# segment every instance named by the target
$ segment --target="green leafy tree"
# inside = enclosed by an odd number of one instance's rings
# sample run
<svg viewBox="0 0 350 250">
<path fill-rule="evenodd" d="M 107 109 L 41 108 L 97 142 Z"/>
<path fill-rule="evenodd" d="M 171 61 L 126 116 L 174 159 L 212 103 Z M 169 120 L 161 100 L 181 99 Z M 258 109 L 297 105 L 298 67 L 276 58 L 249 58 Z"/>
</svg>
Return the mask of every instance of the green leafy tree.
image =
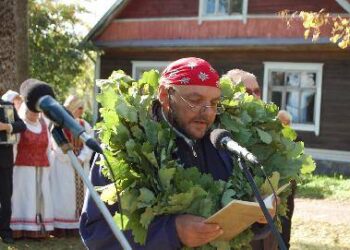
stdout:
<svg viewBox="0 0 350 250">
<path fill-rule="evenodd" d="M 279 15 L 286 19 L 288 27 L 289 25 L 290 27 L 293 20 L 301 20 L 305 30 L 304 35 L 305 40 L 312 36 L 312 41 L 317 41 L 322 32 L 321 28 L 330 25 L 331 29 L 330 42 L 337 44 L 340 48 L 344 49 L 350 46 L 350 19 L 348 18 L 339 16 L 335 17 L 331 17 L 329 13 L 324 11 L 326 10 L 322 9 L 318 12 L 297 11 L 290 14 L 290 11 L 286 10 L 280 12 Z"/>
<path fill-rule="evenodd" d="M 92 92 L 92 80 L 93 62 L 89 59 L 93 59 L 93 55 L 87 52 L 91 49 L 86 45 L 81 44 L 82 37 L 77 34 L 74 29 L 77 25 L 84 25 L 81 20 L 76 15 L 87 11 L 77 4 L 63 4 L 48 0 L 29 0 L 29 37 L 30 59 L 30 76 L 44 81 L 53 85 L 57 98 L 62 101 L 73 90 L 80 89 L 80 96 Z"/>
</svg>

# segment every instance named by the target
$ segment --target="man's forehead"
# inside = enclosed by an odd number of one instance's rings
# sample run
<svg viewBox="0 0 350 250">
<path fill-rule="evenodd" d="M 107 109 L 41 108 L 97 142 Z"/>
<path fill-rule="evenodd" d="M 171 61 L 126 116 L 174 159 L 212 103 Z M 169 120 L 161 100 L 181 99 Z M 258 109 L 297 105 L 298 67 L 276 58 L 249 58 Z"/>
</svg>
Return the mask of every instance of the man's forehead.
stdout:
<svg viewBox="0 0 350 250">
<path fill-rule="evenodd" d="M 243 80 L 245 81 L 243 81 L 246 88 L 250 88 L 252 89 L 259 88 L 259 86 L 257 80 L 254 78 L 250 77 L 245 79 Z"/>
<path fill-rule="evenodd" d="M 195 95 L 211 98 L 215 98 L 220 97 L 221 93 L 221 91 L 219 88 L 207 86 L 176 86 L 176 88 L 175 89 L 179 91 L 181 94 L 192 95 L 196 96 Z"/>
</svg>

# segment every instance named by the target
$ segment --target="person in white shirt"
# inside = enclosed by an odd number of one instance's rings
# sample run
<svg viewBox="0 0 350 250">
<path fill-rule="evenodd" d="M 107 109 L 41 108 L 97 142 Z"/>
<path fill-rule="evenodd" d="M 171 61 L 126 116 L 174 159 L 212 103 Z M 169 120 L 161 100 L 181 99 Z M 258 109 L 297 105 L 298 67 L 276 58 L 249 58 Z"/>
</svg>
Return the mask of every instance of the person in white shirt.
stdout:
<svg viewBox="0 0 350 250">
<path fill-rule="evenodd" d="M 49 159 L 50 139 L 48 129 L 46 123 L 40 118 L 40 114 L 30 111 L 27 107 L 25 103 L 20 106 L 19 115 L 23 120 L 28 129 L 20 134 L 19 141 L 15 149 L 15 165 L 13 171 L 13 186 L 12 207 L 11 228 L 13 231 L 13 238 L 20 238 L 25 237 L 30 238 L 44 238 L 48 237 L 50 231 L 53 231 L 53 220 L 52 203 L 49 179 L 50 173 L 50 163 Z M 29 81 L 38 81 L 33 79 L 28 80 Z"/>
<path fill-rule="evenodd" d="M 51 187 L 53 199 L 55 236 L 66 236 L 78 234 L 79 219 L 83 204 L 85 188 L 81 179 L 77 174 L 72 165 L 70 159 L 67 154 L 64 154 L 60 147 L 53 141 L 52 154 L 51 152 L 53 167 L 51 174 Z M 92 153 L 92 151 L 78 139 L 73 137 L 72 133 L 68 129 L 63 129 L 64 133 L 69 141 L 73 145 L 73 150 L 87 175 L 89 172 L 89 164 Z M 64 105 L 82 127 L 84 127 L 87 133 L 93 136 L 93 132 L 91 127 L 88 122 L 81 118 L 84 111 L 84 106 L 82 100 L 76 96 L 72 95 L 65 100 Z"/>
</svg>

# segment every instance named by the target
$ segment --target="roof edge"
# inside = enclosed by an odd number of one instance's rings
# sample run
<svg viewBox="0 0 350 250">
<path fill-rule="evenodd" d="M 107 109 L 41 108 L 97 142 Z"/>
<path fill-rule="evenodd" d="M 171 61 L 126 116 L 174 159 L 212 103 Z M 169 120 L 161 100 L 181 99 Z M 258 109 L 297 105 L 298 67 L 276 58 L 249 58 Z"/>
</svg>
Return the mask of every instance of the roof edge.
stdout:
<svg viewBox="0 0 350 250">
<path fill-rule="evenodd" d="M 113 48 L 135 48 L 139 47 L 141 48 L 174 47 L 181 47 L 185 46 L 192 47 L 201 47 L 205 46 L 216 47 L 224 47 L 247 46 L 257 46 L 255 47 L 263 46 L 286 45 L 304 45 L 321 44 L 325 44 L 330 43 L 329 38 L 324 37 L 320 37 L 320 39 L 315 43 L 309 40 L 305 40 L 304 38 L 237 38 L 215 39 L 193 39 L 165 40 L 133 40 L 96 42 L 94 45 L 102 49 Z"/>
<path fill-rule="evenodd" d="M 128 0 L 116 0 L 115 2 L 102 17 L 94 26 L 84 38 L 82 42 L 84 43 L 89 41 L 90 40 L 94 37 L 100 34 L 107 25 L 112 21 L 113 21 L 115 14 L 124 6 L 130 1 Z"/>
<path fill-rule="evenodd" d="M 345 10 L 349 13 L 350 13 L 350 2 L 349 4 L 348 0 L 336 0 L 337 3 Z"/>
</svg>

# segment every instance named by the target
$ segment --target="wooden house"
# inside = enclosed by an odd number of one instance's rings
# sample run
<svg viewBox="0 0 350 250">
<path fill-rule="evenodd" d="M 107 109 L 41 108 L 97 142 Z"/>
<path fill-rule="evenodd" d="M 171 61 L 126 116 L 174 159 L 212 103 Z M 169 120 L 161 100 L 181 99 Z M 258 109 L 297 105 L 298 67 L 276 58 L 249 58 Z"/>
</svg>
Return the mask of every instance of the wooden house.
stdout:
<svg viewBox="0 0 350 250">
<path fill-rule="evenodd" d="M 281 0 L 277 1 L 267 0 L 263 1 L 259 0 L 118 0 L 108 11 L 84 39 L 105 52 L 98 58 L 96 69 L 96 78 L 107 78 L 113 70 L 122 69 L 137 78 L 143 71 L 153 68 L 163 69 L 169 62 L 182 57 L 194 56 L 207 59 L 221 75 L 234 68 L 240 68 L 255 74 L 263 91 L 263 100 L 273 101 L 283 109 L 287 109 L 293 115 L 293 126 L 305 144 L 308 152 L 328 166 L 333 166 L 332 171 L 349 172 L 350 168 L 344 168 L 350 161 L 350 51 L 341 49 L 330 43 L 328 37 L 321 37 L 316 44 L 303 38 L 304 30 L 300 21 L 288 28 L 285 21 L 277 13 L 283 9 L 294 10 L 318 11 L 323 8 L 333 15 L 349 16 L 350 2 L 346 0 Z"/>
</svg>

